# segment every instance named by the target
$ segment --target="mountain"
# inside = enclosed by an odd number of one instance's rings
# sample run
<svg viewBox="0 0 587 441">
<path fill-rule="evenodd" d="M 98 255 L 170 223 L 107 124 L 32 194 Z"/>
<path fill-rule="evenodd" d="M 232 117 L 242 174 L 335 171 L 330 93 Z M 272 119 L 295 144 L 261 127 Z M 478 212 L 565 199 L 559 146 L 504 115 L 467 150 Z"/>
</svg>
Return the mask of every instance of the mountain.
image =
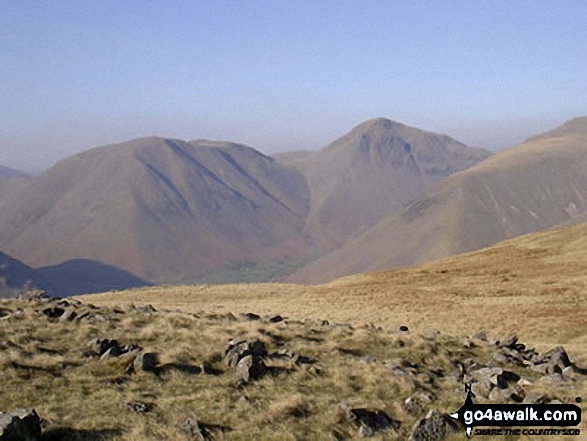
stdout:
<svg viewBox="0 0 587 441">
<path fill-rule="evenodd" d="M 9 177 L 28 177 L 30 176 L 26 173 L 19 170 L 14 169 L 0 165 L 0 178 Z"/>
<path fill-rule="evenodd" d="M 19 261 L 1 252 L 0 253 L 0 298 L 11 297 L 20 288 L 27 286 L 33 288 L 35 287 L 44 289 L 48 285 L 46 280 L 33 269 Z"/>
<path fill-rule="evenodd" d="M 479 164 L 452 176 L 399 212 L 391 214 L 371 229 L 332 252 L 309 264 L 292 275 L 288 280 L 313 283 L 331 280 L 342 275 L 413 265 L 464 252 L 480 249 L 509 238 L 581 219 L 587 209 L 587 118 L 577 118 L 554 130 L 532 138 L 526 142 L 496 154 Z"/>
<path fill-rule="evenodd" d="M 65 159 L 17 191 L 4 201 L 0 217 L 0 249 L 34 267 L 57 265 L 75 259 L 84 259 L 119 268 L 147 281 L 171 283 L 181 280 L 194 281 L 206 273 L 226 266 L 247 268 L 306 252 L 309 240 L 302 230 L 309 207 L 310 194 L 303 175 L 291 166 L 283 165 L 247 146 L 201 140 L 191 142 L 151 137 L 93 149 Z"/>
<path fill-rule="evenodd" d="M 382 118 L 378 118 L 360 124 L 325 148 L 315 153 L 299 152 L 278 156 L 279 160 L 297 167 L 306 176 L 311 194 L 311 207 L 306 221 L 305 230 L 315 241 L 320 248 L 328 250 L 340 246 L 350 238 L 374 225 L 388 214 L 401 208 L 437 184 L 445 177 L 476 164 L 489 156 L 491 152 L 469 147 L 447 136 L 425 131 Z"/>
</svg>

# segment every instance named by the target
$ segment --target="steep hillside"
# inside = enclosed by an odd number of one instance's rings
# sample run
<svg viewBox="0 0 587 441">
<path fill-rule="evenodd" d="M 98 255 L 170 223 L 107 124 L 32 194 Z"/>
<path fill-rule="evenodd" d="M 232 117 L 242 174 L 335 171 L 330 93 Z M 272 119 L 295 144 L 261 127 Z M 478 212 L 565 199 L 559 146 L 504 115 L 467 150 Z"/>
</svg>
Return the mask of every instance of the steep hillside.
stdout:
<svg viewBox="0 0 587 441">
<path fill-rule="evenodd" d="M 159 138 L 144 138 L 120 144 L 93 149 L 64 160 L 11 196 L 0 213 L 0 249 L 33 266 L 55 265 L 73 259 L 85 259 L 117 267 L 149 281 L 169 282 L 196 279 L 204 273 L 228 265 L 253 265 L 306 252 L 307 240 L 302 231 L 309 206 L 309 194 L 304 177 L 297 171 L 243 145 L 205 141 L 186 142 Z"/>
<path fill-rule="evenodd" d="M 412 203 L 401 212 L 392 214 L 364 234 L 293 274 L 290 280 L 301 282 L 322 282 L 349 274 L 413 265 L 460 253 L 479 249 L 509 238 L 572 221 L 587 211 L 587 118 L 574 120 L 556 130 L 531 139 L 524 143 L 494 155 L 476 166 L 448 178 L 436 188 Z"/>
<path fill-rule="evenodd" d="M 447 136 L 424 131 L 385 119 L 381 118 L 367 121 L 357 126 L 350 132 L 314 154 L 303 153 L 282 157 L 281 161 L 286 161 L 302 170 L 307 177 L 312 197 L 312 203 L 305 230 L 312 236 L 321 249 L 331 249 L 339 246 L 353 236 L 372 226 L 388 214 L 397 210 L 437 184 L 440 180 L 456 172 L 467 168 L 488 157 L 490 153 L 484 150 L 471 148 Z"/>
</svg>

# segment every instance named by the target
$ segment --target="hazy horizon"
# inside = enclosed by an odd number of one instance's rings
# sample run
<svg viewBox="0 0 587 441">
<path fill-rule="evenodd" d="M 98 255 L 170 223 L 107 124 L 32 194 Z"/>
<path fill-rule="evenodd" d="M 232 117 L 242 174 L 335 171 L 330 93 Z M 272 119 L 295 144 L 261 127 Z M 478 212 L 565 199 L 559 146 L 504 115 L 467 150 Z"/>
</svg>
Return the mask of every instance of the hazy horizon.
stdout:
<svg viewBox="0 0 587 441">
<path fill-rule="evenodd" d="M 559 3 L 539 1 L 476 3 L 453 1 L 440 4 L 342 1 L 279 3 L 266 1 L 238 2 L 124 2 L 105 1 L 95 5 L 69 1 L 35 4 L 10 0 L 0 3 L 0 74 L 4 82 L 0 88 L 0 164 L 38 174 L 64 157 L 93 147 L 151 135 L 187 139 L 227 140 L 250 145 L 267 154 L 297 149 L 314 150 L 324 146 L 365 120 L 381 116 L 423 129 L 446 134 L 469 145 L 499 150 L 587 113 L 587 85 L 582 78 L 587 58 L 587 31 L 581 22 L 587 11 L 587 5 L 579 1 Z"/>
</svg>

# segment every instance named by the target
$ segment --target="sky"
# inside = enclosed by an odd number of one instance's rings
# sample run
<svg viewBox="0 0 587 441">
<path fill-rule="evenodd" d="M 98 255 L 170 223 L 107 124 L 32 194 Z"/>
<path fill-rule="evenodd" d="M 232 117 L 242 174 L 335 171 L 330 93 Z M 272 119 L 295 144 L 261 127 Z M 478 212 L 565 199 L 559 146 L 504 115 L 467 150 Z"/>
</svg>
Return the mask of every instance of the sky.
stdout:
<svg viewBox="0 0 587 441">
<path fill-rule="evenodd" d="M 278 151 L 321 148 L 356 125 L 369 118 L 384 117 L 424 129 L 447 134 L 467 144 L 498 150 L 578 116 L 587 115 L 587 4 L 584 0 L 548 1 L 450 1 L 240 0 L 181 1 L 129 0 L 1 0 L 0 5 L 0 164 L 38 173 L 66 156 L 92 147 L 152 135 L 186 139 L 228 140 L 248 144 L 269 155 Z"/>
</svg>

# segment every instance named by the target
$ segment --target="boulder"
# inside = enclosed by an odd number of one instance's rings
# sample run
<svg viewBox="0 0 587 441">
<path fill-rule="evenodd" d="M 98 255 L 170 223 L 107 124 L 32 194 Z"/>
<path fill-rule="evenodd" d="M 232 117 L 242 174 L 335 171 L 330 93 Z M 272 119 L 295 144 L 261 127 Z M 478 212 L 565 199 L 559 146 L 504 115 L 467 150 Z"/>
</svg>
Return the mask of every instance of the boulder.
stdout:
<svg viewBox="0 0 587 441">
<path fill-rule="evenodd" d="M 251 355 L 247 355 L 239 361 L 236 367 L 236 373 L 238 381 L 241 382 L 247 383 L 252 380 L 256 380 L 261 378 L 268 372 L 268 368 L 262 360 Z"/>
<path fill-rule="evenodd" d="M 135 359 L 133 363 L 135 370 L 140 371 L 154 373 L 158 373 L 159 358 L 157 353 L 145 352 L 140 352 Z"/>
<path fill-rule="evenodd" d="M 223 360 L 226 365 L 230 367 L 236 367 L 240 360 L 249 355 L 251 355 L 255 358 L 265 357 L 267 354 L 266 346 L 262 341 L 254 339 L 256 340 L 244 341 L 231 341 L 225 350 Z"/>
<path fill-rule="evenodd" d="M 440 441 L 449 436 L 460 433 L 463 429 L 460 423 L 452 418 L 448 415 L 432 410 L 428 414 L 425 418 L 420 419 L 413 427 L 410 438 L 410 441 Z"/>
<path fill-rule="evenodd" d="M 39 441 L 41 438 L 41 420 L 34 409 L 18 409 L 10 412 L 0 412 L 0 441 Z"/>
</svg>

